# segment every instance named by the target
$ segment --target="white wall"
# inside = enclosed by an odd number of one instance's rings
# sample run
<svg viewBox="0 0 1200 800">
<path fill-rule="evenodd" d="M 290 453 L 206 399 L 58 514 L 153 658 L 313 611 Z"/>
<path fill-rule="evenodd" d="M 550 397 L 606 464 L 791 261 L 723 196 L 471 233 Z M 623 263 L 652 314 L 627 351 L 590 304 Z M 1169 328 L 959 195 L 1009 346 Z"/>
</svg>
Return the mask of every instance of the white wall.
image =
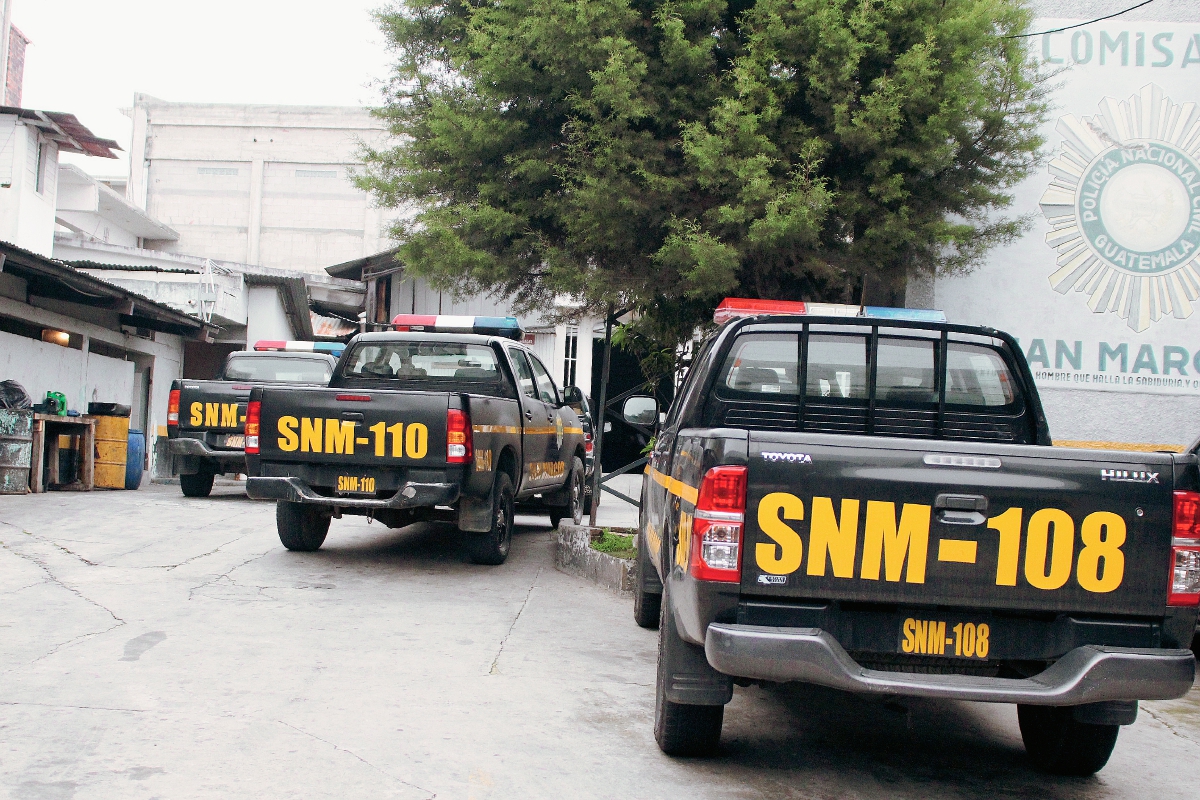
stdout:
<svg viewBox="0 0 1200 800">
<path fill-rule="evenodd" d="M 247 292 L 248 301 L 247 306 L 246 337 L 247 346 L 252 347 L 255 342 L 262 339 L 273 340 L 293 340 L 295 337 L 279 296 L 279 290 L 273 286 L 250 286 Z"/>
<path fill-rule="evenodd" d="M 1025 236 L 992 253 L 982 267 L 968 276 L 937 279 L 933 288 L 933 306 L 944 309 L 950 321 L 993 326 L 1017 336 L 1035 374 L 1054 439 L 1182 445 L 1200 435 L 1200 264 L 1195 260 L 1200 236 L 1200 116 L 1200 5 L 1173 6 L 1187 22 L 1173 22 L 1161 12 L 1155 20 L 1128 15 L 1030 40 L 1031 54 L 1058 71 L 1050 118 L 1043 131 L 1051 158 L 1015 189 L 1011 214 L 1030 214 L 1034 222 Z M 1194 163 L 1178 176 L 1146 159 L 1170 146 Z M 1135 243 L 1145 241 L 1146 267 L 1103 254 L 1103 241 L 1136 251 Z M 1033 22 L 1033 30 L 1049 30 L 1074 23 L 1069 19 L 1042 18 Z M 1140 287 L 1127 306 L 1117 302 L 1124 286 Z M 1100 355 L 1124 347 L 1125 361 Z M 1166 262 L 1163 254 L 1172 249 L 1187 256 Z M 1152 253 L 1161 266 L 1150 269 Z"/>
<path fill-rule="evenodd" d="M 178 242 L 160 244 L 165 250 L 263 266 L 318 272 L 329 265 L 359 258 L 387 248 L 387 224 L 397 213 L 373 208 L 367 194 L 354 187 L 349 171 L 357 164 L 360 141 L 380 145 L 384 133 L 381 124 L 362 108 L 173 103 L 137 94 L 133 111 L 134 127 L 128 197 L 154 217 L 180 233 Z"/>
<path fill-rule="evenodd" d="M 17 380 L 37 403 L 44 399 L 47 391 L 61 391 L 66 395 L 69 407 L 86 414 L 88 402 L 114 402 L 129 405 L 132 400 L 133 378 L 133 363 L 102 356 L 6 333 L 0 331 L 0 379 Z"/>
<path fill-rule="evenodd" d="M 48 257 L 53 247 L 54 215 L 57 183 L 58 157 L 57 145 L 45 139 L 44 172 L 42 192 L 37 192 L 37 149 L 39 138 L 37 129 L 19 122 L 15 116 L 0 114 L 0 239 Z"/>
</svg>

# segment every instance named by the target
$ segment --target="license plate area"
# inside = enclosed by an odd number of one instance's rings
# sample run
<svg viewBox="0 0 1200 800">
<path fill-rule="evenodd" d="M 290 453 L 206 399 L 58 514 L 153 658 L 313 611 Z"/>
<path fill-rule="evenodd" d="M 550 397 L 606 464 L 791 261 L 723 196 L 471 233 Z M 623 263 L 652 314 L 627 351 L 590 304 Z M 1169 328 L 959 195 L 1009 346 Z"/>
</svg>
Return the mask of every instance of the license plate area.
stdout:
<svg viewBox="0 0 1200 800">
<path fill-rule="evenodd" d="M 374 495 L 376 491 L 376 478 L 371 476 L 353 475 L 337 475 L 336 492 L 340 495 Z"/>
<path fill-rule="evenodd" d="M 245 445 L 245 438 L 244 434 L 230 434 L 223 437 L 222 446 L 229 448 L 244 449 Z"/>
<path fill-rule="evenodd" d="M 931 615 L 927 617 L 912 616 L 901 620 L 896 652 L 907 655 L 939 656 L 950 658 L 965 658 L 985 662 L 993 647 L 991 626 L 987 623 L 965 618 Z"/>
</svg>

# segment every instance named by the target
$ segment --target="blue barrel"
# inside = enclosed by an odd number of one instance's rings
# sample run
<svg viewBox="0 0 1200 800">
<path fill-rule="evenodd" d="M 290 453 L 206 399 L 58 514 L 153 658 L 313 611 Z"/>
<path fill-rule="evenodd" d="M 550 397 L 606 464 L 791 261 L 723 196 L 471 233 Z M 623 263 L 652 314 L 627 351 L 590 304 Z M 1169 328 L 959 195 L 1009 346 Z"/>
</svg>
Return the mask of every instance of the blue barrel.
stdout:
<svg viewBox="0 0 1200 800">
<path fill-rule="evenodd" d="M 130 429 L 128 437 L 128 444 L 126 464 L 125 485 L 125 490 L 135 490 L 139 488 L 143 477 L 143 467 L 146 451 L 144 431 Z"/>
</svg>

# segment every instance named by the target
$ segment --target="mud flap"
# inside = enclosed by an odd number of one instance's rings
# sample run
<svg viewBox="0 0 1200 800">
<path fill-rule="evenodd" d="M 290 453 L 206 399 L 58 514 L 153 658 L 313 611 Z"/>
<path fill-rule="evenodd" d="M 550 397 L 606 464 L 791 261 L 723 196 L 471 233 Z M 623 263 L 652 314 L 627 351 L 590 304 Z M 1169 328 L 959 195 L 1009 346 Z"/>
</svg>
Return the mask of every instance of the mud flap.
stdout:
<svg viewBox="0 0 1200 800">
<path fill-rule="evenodd" d="M 462 532 L 485 533 L 491 531 L 493 506 L 494 482 L 485 497 L 479 498 L 463 495 L 460 499 L 457 526 Z"/>
<path fill-rule="evenodd" d="M 733 698 L 733 678 L 716 671 L 707 661 L 703 647 L 686 642 L 680 637 L 667 594 L 663 599 L 662 631 L 659 657 L 662 661 L 666 677 L 665 696 L 671 702 L 688 705 L 725 705 Z"/>
<path fill-rule="evenodd" d="M 644 529 L 637 534 L 637 579 L 642 592 L 652 594 L 661 594 L 663 590 L 663 585 L 659 575 L 646 551 L 645 533 Z"/>
</svg>

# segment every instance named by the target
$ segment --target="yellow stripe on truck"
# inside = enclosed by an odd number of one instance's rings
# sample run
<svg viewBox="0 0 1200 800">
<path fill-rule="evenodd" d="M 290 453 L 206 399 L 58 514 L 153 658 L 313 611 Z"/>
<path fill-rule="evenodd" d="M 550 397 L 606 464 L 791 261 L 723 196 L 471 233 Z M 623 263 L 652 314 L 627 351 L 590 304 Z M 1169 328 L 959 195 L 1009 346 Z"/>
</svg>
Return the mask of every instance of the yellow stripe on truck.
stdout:
<svg viewBox="0 0 1200 800">
<path fill-rule="evenodd" d="M 662 486 L 670 493 L 695 505 L 698 499 L 698 490 L 694 487 L 654 469 L 650 468 L 649 473 L 654 481 Z"/>
</svg>

